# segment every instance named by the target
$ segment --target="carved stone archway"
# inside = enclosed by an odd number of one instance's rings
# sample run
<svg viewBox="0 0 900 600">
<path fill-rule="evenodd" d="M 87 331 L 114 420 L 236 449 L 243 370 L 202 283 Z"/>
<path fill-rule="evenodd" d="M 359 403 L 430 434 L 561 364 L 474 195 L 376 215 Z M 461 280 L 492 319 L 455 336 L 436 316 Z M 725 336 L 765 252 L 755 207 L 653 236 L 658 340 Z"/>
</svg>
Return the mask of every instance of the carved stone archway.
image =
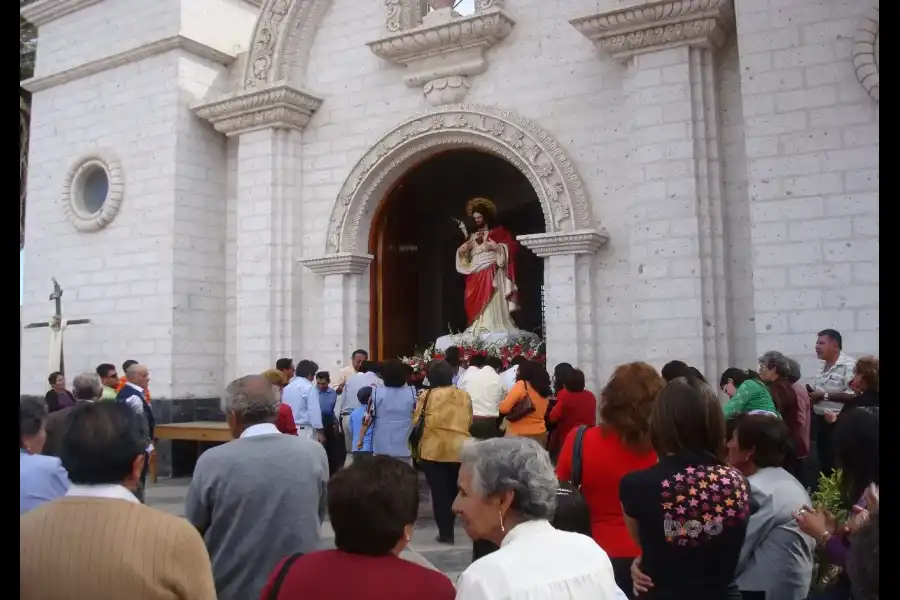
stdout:
<svg viewBox="0 0 900 600">
<path fill-rule="evenodd" d="M 303 86 L 311 48 L 318 28 L 333 0 L 264 0 L 251 41 L 241 90 L 250 90 L 279 83 L 285 83 L 297 87 Z"/>
<path fill-rule="evenodd" d="M 393 184 L 414 165 L 442 150 L 471 147 L 505 159 L 522 172 L 534 188 L 545 219 L 545 233 L 518 236 L 520 243 L 545 260 L 545 272 L 553 275 L 545 279 L 547 350 L 549 361 L 583 365 L 590 380 L 594 383 L 593 354 L 596 343 L 593 325 L 593 273 L 592 256 L 609 239 L 603 227 L 593 219 L 582 181 L 560 145 L 543 129 L 519 115 L 490 106 L 459 104 L 438 107 L 409 118 L 385 134 L 353 167 L 333 206 L 323 255 L 299 260 L 308 268 L 323 278 L 323 337 L 320 346 L 336 364 L 353 348 L 368 339 L 368 316 L 359 311 L 360 300 L 368 297 L 369 278 L 364 276 L 373 257 L 366 253 L 372 218 L 379 203 Z"/>
<path fill-rule="evenodd" d="M 595 228 L 582 183 L 572 164 L 559 145 L 547 132 L 523 117 L 495 107 L 470 104 L 440 106 L 419 114 L 405 121 L 383 136 L 354 166 L 344 184 L 333 208 L 326 240 L 326 254 L 341 253 L 357 254 L 367 245 L 368 233 L 374 211 L 386 191 L 413 165 L 440 151 L 455 148 L 470 148 L 485 151 L 508 161 L 526 177 L 536 192 L 544 215 L 546 233 L 568 232 Z"/>
</svg>

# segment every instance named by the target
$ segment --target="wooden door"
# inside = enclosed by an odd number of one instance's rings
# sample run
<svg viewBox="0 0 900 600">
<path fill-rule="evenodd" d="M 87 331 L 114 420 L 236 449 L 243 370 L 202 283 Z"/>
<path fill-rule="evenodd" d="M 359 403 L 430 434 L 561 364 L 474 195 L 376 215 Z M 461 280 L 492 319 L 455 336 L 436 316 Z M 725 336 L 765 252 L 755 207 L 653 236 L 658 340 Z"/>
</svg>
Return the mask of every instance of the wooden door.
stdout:
<svg viewBox="0 0 900 600">
<path fill-rule="evenodd" d="M 418 271 L 419 267 L 416 226 L 416 222 L 406 204 L 402 187 L 398 187 L 386 200 L 384 208 L 377 217 L 374 254 L 373 285 L 373 322 L 375 326 L 373 338 L 376 342 L 376 360 L 410 355 L 414 351 L 417 337 L 419 297 L 418 290 Z"/>
</svg>

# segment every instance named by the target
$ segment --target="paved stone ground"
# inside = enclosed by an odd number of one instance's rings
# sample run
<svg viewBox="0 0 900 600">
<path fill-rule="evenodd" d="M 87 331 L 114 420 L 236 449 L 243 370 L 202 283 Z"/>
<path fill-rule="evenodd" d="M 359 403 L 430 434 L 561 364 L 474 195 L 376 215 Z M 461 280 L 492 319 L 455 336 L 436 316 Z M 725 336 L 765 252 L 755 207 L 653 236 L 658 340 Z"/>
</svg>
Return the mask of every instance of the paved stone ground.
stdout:
<svg viewBox="0 0 900 600">
<path fill-rule="evenodd" d="M 445 573 L 454 583 L 461 572 L 470 564 L 472 547 L 469 540 L 461 526 L 457 524 L 455 536 L 456 546 L 449 546 L 437 543 L 437 529 L 433 518 L 428 488 L 423 481 L 419 514 L 411 543 L 401 556 L 408 560 Z M 148 505 L 178 516 L 184 516 L 184 500 L 190 480 L 188 477 L 176 479 L 160 479 L 157 484 L 148 484 L 146 499 Z M 333 531 L 327 521 L 322 528 L 323 548 L 333 548 Z"/>
</svg>

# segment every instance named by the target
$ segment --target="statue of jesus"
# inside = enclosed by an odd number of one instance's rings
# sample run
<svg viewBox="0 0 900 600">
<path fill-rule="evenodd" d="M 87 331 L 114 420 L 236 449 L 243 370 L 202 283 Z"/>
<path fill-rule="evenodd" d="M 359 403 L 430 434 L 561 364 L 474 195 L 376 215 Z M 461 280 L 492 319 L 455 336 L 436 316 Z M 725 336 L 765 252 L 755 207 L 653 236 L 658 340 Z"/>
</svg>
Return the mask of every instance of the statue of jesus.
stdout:
<svg viewBox="0 0 900 600">
<path fill-rule="evenodd" d="M 516 283 L 516 259 L 519 245 L 509 231 L 496 223 L 496 208 L 493 202 L 485 198 L 473 198 L 466 204 L 466 213 L 474 221 L 475 231 L 467 235 L 467 240 L 456 251 L 456 270 L 466 277 L 464 301 L 468 319 L 468 327 L 464 333 L 510 333 L 518 331 L 511 318 L 511 313 L 518 309 L 518 289 Z"/>
</svg>

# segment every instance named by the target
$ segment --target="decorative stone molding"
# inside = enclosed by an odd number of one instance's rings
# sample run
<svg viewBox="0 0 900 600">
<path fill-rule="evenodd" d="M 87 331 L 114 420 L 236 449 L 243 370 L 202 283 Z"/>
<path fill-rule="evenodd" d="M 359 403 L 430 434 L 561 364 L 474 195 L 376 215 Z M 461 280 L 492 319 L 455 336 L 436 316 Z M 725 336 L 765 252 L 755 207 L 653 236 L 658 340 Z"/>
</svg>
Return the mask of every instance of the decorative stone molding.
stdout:
<svg viewBox="0 0 900 600">
<path fill-rule="evenodd" d="M 124 180 L 121 162 L 107 151 L 95 151 L 81 156 L 69 170 L 65 178 L 61 198 L 62 208 L 67 218 L 76 230 L 83 232 L 94 232 L 104 228 L 114 219 L 120 208 L 124 194 Z M 98 212 L 90 213 L 84 207 L 81 199 L 83 179 L 91 170 L 99 168 L 104 170 L 108 179 L 108 188 L 106 200 Z"/>
<path fill-rule="evenodd" d="M 226 66 L 230 65 L 235 59 L 235 57 L 189 38 L 179 35 L 175 35 L 75 67 L 55 74 L 32 78 L 21 82 L 20 86 L 32 93 L 54 87 L 92 75 L 139 61 L 174 50 L 181 50 Z"/>
<path fill-rule="evenodd" d="M 45 24 L 61 18 L 65 16 L 101 2 L 103 0 L 40 0 L 20 8 L 20 15 L 27 21 L 38 28 Z"/>
<path fill-rule="evenodd" d="M 386 13 L 385 24 L 385 29 L 390 33 L 394 33 L 413 28 L 421 24 L 424 17 L 428 11 L 428 0 L 383 0 Z"/>
<path fill-rule="evenodd" d="M 315 273 L 322 276 L 338 274 L 362 274 L 368 267 L 373 259 L 373 255 L 367 254 L 341 253 L 334 253 L 315 258 L 301 259 L 298 262 L 302 264 Z"/>
<path fill-rule="evenodd" d="M 580 254 L 594 254 L 609 241 L 609 235 L 603 227 L 597 229 L 566 232 L 532 234 L 518 236 L 517 239 L 521 245 L 531 250 L 539 257 L 543 258 L 555 255 Z"/>
<path fill-rule="evenodd" d="M 859 81 L 868 94 L 878 103 L 879 100 L 879 8 L 876 4 L 862 19 L 855 37 L 853 60 L 856 75 Z"/>
<path fill-rule="evenodd" d="M 485 11 L 494 8 L 503 8 L 504 0 L 475 0 L 474 7 L 476 12 L 481 11 Z"/>
<path fill-rule="evenodd" d="M 468 77 L 487 71 L 485 51 L 507 36 L 515 24 L 500 8 L 494 8 L 463 17 L 457 15 L 447 8 L 427 14 L 421 26 L 368 43 L 370 50 L 377 56 L 390 62 L 408 67 L 403 79 L 408 87 L 424 86 L 424 95 L 433 105 L 461 101 L 469 88 Z"/>
<path fill-rule="evenodd" d="M 311 47 L 320 22 L 333 0 L 264 0 L 252 37 L 243 79 L 245 89 L 252 89 L 281 81 L 285 81 L 297 86 L 302 86 Z"/>
<path fill-rule="evenodd" d="M 389 187 L 398 180 L 409 167 L 442 150 L 457 148 L 473 148 L 485 151 L 508 161 L 524 175 L 535 190 L 543 212 L 546 232 L 554 232 L 591 229 L 594 225 L 583 185 L 573 165 L 560 146 L 548 133 L 530 121 L 516 114 L 493 107 L 473 104 L 456 104 L 431 109 L 405 121 L 382 137 L 354 166 L 342 187 L 332 211 L 326 242 L 326 253 L 356 253 L 361 238 L 363 247 L 372 211 Z M 360 238 L 361 224 L 364 233 Z"/>
<path fill-rule="evenodd" d="M 217 100 L 193 107 L 198 117 L 210 122 L 216 130 L 229 136 L 267 128 L 279 128 L 303 130 L 312 116 L 321 105 L 322 100 L 308 93 L 291 87 L 283 83 L 269 87 L 256 89 L 225 96 Z"/>
<path fill-rule="evenodd" d="M 626 58 L 637 54 L 681 46 L 691 46 L 709 48 L 720 47 L 733 27 L 734 17 L 732 0 L 657 0 L 634 6 L 629 6 L 571 20 L 571 24 L 598 47 L 614 58 Z"/>
</svg>

